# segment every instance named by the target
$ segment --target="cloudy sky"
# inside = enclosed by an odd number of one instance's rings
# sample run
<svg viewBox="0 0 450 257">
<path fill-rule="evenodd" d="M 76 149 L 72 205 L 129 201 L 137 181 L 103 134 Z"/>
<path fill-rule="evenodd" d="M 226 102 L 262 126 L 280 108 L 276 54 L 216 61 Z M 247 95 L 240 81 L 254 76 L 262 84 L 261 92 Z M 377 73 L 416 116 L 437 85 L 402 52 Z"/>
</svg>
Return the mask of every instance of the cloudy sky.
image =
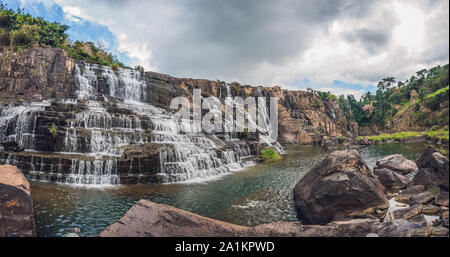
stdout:
<svg viewBox="0 0 450 257">
<path fill-rule="evenodd" d="M 359 96 L 368 90 L 373 91 L 378 81 L 383 77 L 392 76 L 404 80 L 420 69 L 449 63 L 449 0 L 283 0 L 279 1 L 265 0 L 129 0 L 44 0 L 40 1 L 20 0 L 2 1 L 12 8 L 21 7 L 31 14 L 67 24 L 71 27 L 69 34 L 73 40 L 101 41 L 126 64 L 133 66 L 139 64 L 150 70 L 181 77 L 217 79 L 244 84 L 269 86 L 278 85 L 291 89 L 303 89 L 311 87 L 337 94 L 353 94 Z"/>
</svg>

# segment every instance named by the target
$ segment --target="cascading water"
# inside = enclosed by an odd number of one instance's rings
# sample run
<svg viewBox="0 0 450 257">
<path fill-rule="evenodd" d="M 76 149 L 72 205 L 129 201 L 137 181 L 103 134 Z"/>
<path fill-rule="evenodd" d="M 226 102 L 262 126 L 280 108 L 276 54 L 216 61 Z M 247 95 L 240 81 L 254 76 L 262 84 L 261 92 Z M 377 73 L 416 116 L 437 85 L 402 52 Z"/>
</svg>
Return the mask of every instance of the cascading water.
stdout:
<svg viewBox="0 0 450 257">
<path fill-rule="evenodd" d="M 15 106 L 0 106 L 0 141 L 15 141 L 26 148 L 24 155 L 7 154 L 1 161 L 17 165 L 24 165 L 24 169 L 29 169 L 30 177 L 49 181 L 51 176 L 58 176 L 58 181 L 70 184 L 97 185 L 120 184 L 120 174 L 133 170 L 133 159 L 129 163 L 129 169 L 119 165 L 119 160 L 122 160 L 125 147 L 132 145 L 141 145 L 147 143 L 154 143 L 162 146 L 171 145 L 159 153 L 159 175 L 161 182 L 166 183 L 196 180 L 231 172 L 249 164 L 241 159 L 252 155 L 246 143 L 226 143 L 214 136 L 199 134 L 180 133 L 183 123 L 179 123 L 171 113 L 146 103 L 146 82 L 142 73 L 132 70 L 119 68 L 116 72 L 110 68 L 86 63 L 75 66 L 76 98 L 48 102 L 24 104 Z M 49 153 L 41 153 L 42 146 L 34 140 L 35 135 L 41 136 L 45 129 L 51 130 L 55 141 Z M 46 124 L 49 117 L 60 117 L 48 128 L 36 128 L 37 119 Z M 231 96 L 229 88 L 226 95 Z M 119 111 L 109 111 L 114 108 Z M 25 165 L 25 159 L 30 165 Z M 67 172 L 61 171 L 67 167 Z"/>
</svg>

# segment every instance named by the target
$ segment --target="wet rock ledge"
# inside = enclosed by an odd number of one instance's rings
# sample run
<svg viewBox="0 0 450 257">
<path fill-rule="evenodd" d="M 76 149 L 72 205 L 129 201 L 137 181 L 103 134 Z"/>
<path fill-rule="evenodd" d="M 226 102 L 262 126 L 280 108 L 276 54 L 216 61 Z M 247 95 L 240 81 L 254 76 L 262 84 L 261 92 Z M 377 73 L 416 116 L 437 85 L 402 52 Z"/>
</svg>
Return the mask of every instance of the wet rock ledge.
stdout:
<svg viewBox="0 0 450 257">
<path fill-rule="evenodd" d="M 30 185 L 18 168 L 11 165 L 0 165 L 0 237 L 31 237 L 36 235 L 34 217 L 33 219 L 32 200 L 30 190 Z"/>
</svg>

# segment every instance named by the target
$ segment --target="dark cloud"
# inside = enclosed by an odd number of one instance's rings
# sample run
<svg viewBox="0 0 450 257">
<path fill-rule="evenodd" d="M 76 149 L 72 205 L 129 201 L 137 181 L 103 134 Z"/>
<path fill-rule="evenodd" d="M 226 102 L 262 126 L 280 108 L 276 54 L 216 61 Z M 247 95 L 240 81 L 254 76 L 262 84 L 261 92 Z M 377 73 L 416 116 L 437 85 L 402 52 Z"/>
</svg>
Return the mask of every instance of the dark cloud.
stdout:
<svg viewBox="0 0 450 257">
<path fill-rule="evenodd" d="M 215 79 L 245 83 L 269 85 L 278 84 L 286 85 L 293 81 L 307 79 L 313 84 L 325 86 L 332 85 L 334 80 L 363 85 L 376 84 L 377 80 L 388 75 L 402 79 L 423 67 L 448 62 L 448 4 L 448 0 L 410 0 L 406 1 L 388 0 L 284 0 L 277 1 L 261 0 L 227 0 L 223 1 L 205 0 L 143 0 L 127 1 L 53 0 L 69 10 L 79 9 L 81 18 L 107 26 L 118 39 L 121 51 L 125 51 L 139 63 L 158 71 L 176 76 Z"/>
<path fill-rule="evenodd" d="M 256 1 L 198 1 L 180 1 L 182 8 L 182 15 L 177 17 L 178 22 L 186 26 L 185 30 L 170 42 L 160 42 L 165 46 L 160 48 L 157 46 L 153 53 L 154 60 L 162 71 L 184 76 L 200 75 L 205 76 L 230 77 L 260 63 L 280 64 L 294 55 L 303 51 L 309 47 L 316 36 L 327 31 L 329 23 L 343 15 L 361 16 L 368 11 L 375 1 L 279 1 L 275 2 L 266 0 Z"/>
</svg>

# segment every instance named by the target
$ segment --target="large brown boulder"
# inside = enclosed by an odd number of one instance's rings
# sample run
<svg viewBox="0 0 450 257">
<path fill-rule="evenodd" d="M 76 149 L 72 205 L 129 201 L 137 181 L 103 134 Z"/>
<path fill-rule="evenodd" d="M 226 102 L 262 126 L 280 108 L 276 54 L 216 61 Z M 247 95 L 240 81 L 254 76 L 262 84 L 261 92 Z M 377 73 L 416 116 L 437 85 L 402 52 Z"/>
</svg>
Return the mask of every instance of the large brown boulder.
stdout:
<svg viewBox="0 0 450 257">
<path fill-rule="evenodd" d="M 383 168 L 379 169 L 374 169 L 373 173 L 377 176 L 380 182 L 384 187 L 392 189 L 401 189 L 407 186 L 411 179 L 407 177 L 397 173 L 389 169 Z"/>
<path fill-rule="evenodd" d="M 431 146 L 426 149 L 418 159 L 416 163 L 420 171 L 413 177 L 412 185 L 423 185 L 427 187 L 437 186 L 446 191 L 448 191 L 449 187 L 449 160 L 434 148 Z"/>
<path fill-rule="evenodd" d="M 353 236 L 360 237 L 370 234 L 376 234 L 379 236 L 413 236 L 416 229 L 423 228 L 423 224 L 414 223 L 404 220 L 395 220 L 391 222 L 381 223 L 375 220 L 365 219 L 359 219 L 344 221 L 333 222 L 324 226 L 318 225 L 303 225 L 298 222 L 285 222 L 265 224 L 253 227 L 241 226 L 200 216 L 196 214 L 162 204 L 158 204 L 145 200 L 140 200 L 119 220 L 108 227 L 99 234 L 100 237 L 328 237 L 345 236 L 349 237 Z"/>
<path fill-rule="evenodd" d="M 422 185 L 415 185 L 417 186 L 413 186 L 406 188 L 408 189 L 403 190 L 395 197 L 395 201 L 406 203 L 409 203 L 410 199 L 414 196 L 422 193 L 425 191 L 425 187 Z"/>
<path fill-rule="evenodd" d="M 407 159 L 402 155 L 398 154 L 393 154 L 395 155 L 390 155 L 383 158 L 377 161 L 375 169 L 381 169 L 385 168 L 401 174 L 407 174 L 412 172 L 416 172 L 418 169 L 416 165 L 414 162 Z"/>
<path fill-rule="evenodd" d="M 316 163 L 314 167 L 297 183 L 294 189 L 294 200 L 297 213 L 297 217 L 305 223 L 314 224 L 323 224 L 333 220 L 338 220 L 359 217 L 382 217 L 389 206 L 389 202 L 383 192 L 384 188 L 373 174 L 356 150 L 351 151 L 337 151 L 330 154 L 320 162 Z"/>
<path fill-rule="evenodd" d="M 35 225 L 33 217 L 32 202 L 29 183 L 17 167 L 10 165 L 0 165 L 0 237 L 24 237 L 35 236 Z"/>
</svg>

